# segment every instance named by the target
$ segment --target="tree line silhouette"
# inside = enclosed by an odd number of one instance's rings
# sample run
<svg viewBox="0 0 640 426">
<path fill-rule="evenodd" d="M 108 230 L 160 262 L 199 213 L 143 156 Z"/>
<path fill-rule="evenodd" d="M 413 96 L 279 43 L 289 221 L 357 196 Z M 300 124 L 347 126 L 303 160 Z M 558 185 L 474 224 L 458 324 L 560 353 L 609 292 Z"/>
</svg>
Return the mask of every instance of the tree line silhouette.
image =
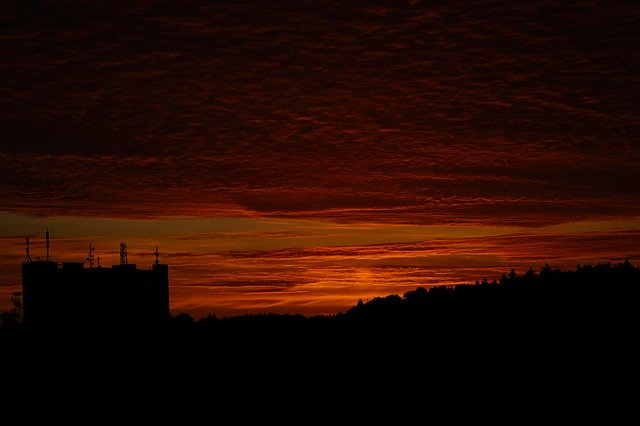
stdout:
<svg viewBox="0 0 640 426">
<path fill-rule="evenodd" d="M 614 265 L 610 263 L 581 266 L 571 272 L 545 266 L 538 272 L 531 269 L 520 275 L 512 270 L 498 281 L 454 286 L 419 287 L 400 296 L 395 294 L 359 302 L 343 314 L 310 316 L 279 314 L 256 314 L 217 318 L 214 314 L 195 320 L 185 313 L 174 316 L 171 322 L 171 358 L 182 368 L 170 370 L 175 387 L 204 395 L 223 388 L 226 395 L 260 394 L 295 396 L 298 411 L 312 412 L 331 406 L 330 412 L 350 413 L 356 418 L 370 418 L 444 414 L 453 420 L 471 415 L 497 418 L 519 410 L 530 419 L 543 419 L 551 413 L 582 413 L 594 418 L 598 413 L 610 421 L 635 405 L 633 394 L 624 392 L 622 385 L 637 376 L 639 316 L 640 270 L 627 262 Z"/>
<path fill-rule="evenodd" d="M 403 416 L 446 414 L 452 420 L 469 416 L 497 418 L 515 410 L 521 418 L 544 420 L 549 415 L 605 417 L 610 421 L 635 412 L 635 394 L 625 391 L 625 385 L 634 386 L 638 376 L 638 354 L 640 269 L 629 262 L 579 266 L 568 272 L 545 265 L 538 273 L 532 269 L 519 276 L 513 269 L 496 281 L 454 286 L 418 287 L 401 295 L 394 294 L 359 302 L 347 311 L 332 315 L 250 314 L 219 318 L 214 313 L 196 320 L 186 313 L 172 315 L 168 323 L 169 387 L 174 403 L 167 413 L 178 418 L 225 418 L 283 416 L 297 417 L 313 413 L 328 420 L 340 413 L 362 419 L 396 418 Z M 0 329 L 3 374 L 2 399 L 16 409 L 23 408 L 25 343 L 24 331 L 19 322 L 5 321 Z"/>
</svg>

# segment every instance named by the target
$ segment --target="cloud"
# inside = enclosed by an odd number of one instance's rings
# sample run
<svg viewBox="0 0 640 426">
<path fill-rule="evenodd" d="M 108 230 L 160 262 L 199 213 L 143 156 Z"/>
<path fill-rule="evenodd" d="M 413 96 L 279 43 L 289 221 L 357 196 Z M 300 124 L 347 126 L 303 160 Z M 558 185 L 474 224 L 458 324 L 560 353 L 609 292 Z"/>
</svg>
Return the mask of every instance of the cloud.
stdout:
<svg viewBox="0 0 640 426">
<path fill-rule="evenodd" d="M 246 249 L 227 250 L 197 233 L 193 242 L 168 238 L 161 241 L 161 262 L 169 264 L 170 274 L 170 296 L 172 312 L 187 312 L 200 316 L 211 312 L 221 316 L 247 312 L 334 313 L 353 307 L 357 300 L 392 294 L 402 294 L 419 286 L 466 284 L 484 279 L 497 279 L 512 268 L 521 274 L 529 267 L 539 270 L 547 261 L 553 268 L 574 269 L 578 264 L 597 263 L 603 261 L 621 262 L 628 259 L 635 264 L 640 263 L 639 229 L 610 229 L 616 224 L 611 224 L 598 231 L 582 231 L 576 226 L 568 230 L 558 227 L 506 235 L 493 235 L 469 238 L 443 237 L 375 244 L 328 245 L 265 250 Z M 4 253 L 0 253 L 1 293 L 20 289 L 20 263 L 25 257 L 23 237 L 3 238 Z M 83 261 L 90 238 L 65 237 L 56 233 L 51 245 L 53 258 L 58 261 Z M 128 239 L 129 261 L 142 269 L 150 267 L 154 259 L 149 236 Z M 111 237 L 94 242 L 103 267 L 116 263 L 119 238 Z M 33 258 L 44 255 L 43 237 L 31 239 Z M 0 299 L 0 308 L 9 302 Z M 597 226 L 584 224 L 585 229 Z"/>
<path fill-rule="evenodd" d="M 62 4 L 5 4 L 0 107 L 0 198 L 3 211 L 41 215 L 71 215 L 138 218 L 172 216 L 256 216 L 323 219 L 336 221 L 428 224 L 455 223 L 539 226 L 571 220 L 635 216 L 640 210 L 637 171 L 640 165 L 640 126 L 638 64 L 637 4 L 621 3 L 602 9 L 590 2 L 557 5 L 485 1 L 443 5 L 397 2 L 371 4 L 358 2 L 281 2 L 266 9 L 255 1 L 177 4 L 154 2 L 124 10 L 105 2 L 71 8 Z"/>
</svg>

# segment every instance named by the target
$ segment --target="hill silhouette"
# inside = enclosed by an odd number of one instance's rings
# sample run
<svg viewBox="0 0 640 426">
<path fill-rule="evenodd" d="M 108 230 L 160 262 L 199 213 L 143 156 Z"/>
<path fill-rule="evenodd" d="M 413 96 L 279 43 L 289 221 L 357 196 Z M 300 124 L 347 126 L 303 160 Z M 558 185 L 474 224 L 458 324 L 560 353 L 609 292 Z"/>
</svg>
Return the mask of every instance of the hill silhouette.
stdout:
<svg viewBox="0 0 640 426">
<path fill-rule="evenodd" d="M 640 269 L 629 262 L 579 266 L 573 272 L 548 267 L 518 275 L 513 270 L 498 281 L 456 286 L 419 287 L 400 296 L 394 294 L 360 302 L 345 312 L 333 315 L 254 314 L 219 318 L 213 314 L 196 320 L 184 312 L 169 318 L 169 384 L 172 406 L 159 408 L 171 419 L 224 421 L 257 420 L 293 421 L 304 424 L 348 419 L 360 421 L 440 418 L 444 415 L 450 421 L 469 419 L 532 421 L 595 419 L 615 421 L 637 417 L 634 388 L 638 377 L 638 352 Z M 5 415 L 18 417 L 26 410 L 24 373 L 25 359 L 24 331 L 19 324 L 7 324 L 0 328 L 3 372 L 2 401 L 6 404 Z"/>
</svg>

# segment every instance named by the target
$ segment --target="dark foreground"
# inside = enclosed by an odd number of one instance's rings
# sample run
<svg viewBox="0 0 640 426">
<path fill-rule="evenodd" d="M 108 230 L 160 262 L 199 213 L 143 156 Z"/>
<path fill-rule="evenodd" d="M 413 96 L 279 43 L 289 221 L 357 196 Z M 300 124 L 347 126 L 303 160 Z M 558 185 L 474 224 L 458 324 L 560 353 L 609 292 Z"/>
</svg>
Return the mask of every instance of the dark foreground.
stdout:
<svg viewBox="0 0 640 426">
<path fill-rule="evenodd" d="M 100 410 L 75 407 L 42 414 L 29 412 L 26 395 L 24 330 L 19 326 L 2 327 L 2 417 L 20 421 L 38 420 L 37 417 L 88 420 L 133 418 L 194 423 L 258 421 L 294 422 L 300 424 L 385 420 L 405 424 L 441 419 L 449 421 L 499 421 L 508 423 L 574 421 L 637 422 L 639 365 L 640 271 L 628 263 L 613 266 L 609 264 L 563 272 L 548 268 L 522 276 L 504 276 L 500 282 L 447 288 L 417 289 L 402 296 L 392 295 L 356 305 L 346 313 L 333 316 L 257 315 L 220 319 L 212 316 L 195 321 L 185 313 L 169 319 L 167 384 L 166 399 L 138 406 L 128 398 L 124 410 L 116 390 L 104 395 Z"/>
</svg>

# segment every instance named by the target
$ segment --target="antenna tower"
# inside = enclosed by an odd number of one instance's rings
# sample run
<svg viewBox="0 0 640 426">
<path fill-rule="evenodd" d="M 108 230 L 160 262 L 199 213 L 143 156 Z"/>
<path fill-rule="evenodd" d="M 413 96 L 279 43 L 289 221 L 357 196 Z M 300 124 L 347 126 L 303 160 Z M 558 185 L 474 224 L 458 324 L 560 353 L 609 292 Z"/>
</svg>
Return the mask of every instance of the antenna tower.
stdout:
<svg viewBox="0 0 640 426">
<path fill-rule="evenodd" d="M 121 241 L 120 246 L 120 263 L 121 265 L 125 265 L 128 263 L 127 258 L 127 246 L 125 242 L 123 241 Z"/>
<path fill-rule="evenodd" d="M 48 227 L 46 230 L 46 235 L 45 233 L 46 239 L 46 261 L 49 261 L 49 239 L 50 237 Z"/>
<path fill-rule="evenodd" d="M 91 242 L 89 245 L 89 249 L 88 256 L 85 260 L 89 262 L 89 268 L 93 268 L 95 254 L 94 256 L 95 249 L 94 246 L 93 248 Z"/>
<path fill-rule="evenodd" d="M 32 260 L 31 256 L 30 255 L 30 243 L 28 235 L 26 238 L 25 236 L 26 242 L 26 253 L 25 262 L 31 262 Z"/>
<path fill-rule="evenodd" d="M 156 258 L 154 263 L 157 265 L 159 264 L 159 254 L 160 254 L 158 250 L 158 246 L 156 246 L 155 251 L 154 253 L 155 257 Z"/>
</svg>

